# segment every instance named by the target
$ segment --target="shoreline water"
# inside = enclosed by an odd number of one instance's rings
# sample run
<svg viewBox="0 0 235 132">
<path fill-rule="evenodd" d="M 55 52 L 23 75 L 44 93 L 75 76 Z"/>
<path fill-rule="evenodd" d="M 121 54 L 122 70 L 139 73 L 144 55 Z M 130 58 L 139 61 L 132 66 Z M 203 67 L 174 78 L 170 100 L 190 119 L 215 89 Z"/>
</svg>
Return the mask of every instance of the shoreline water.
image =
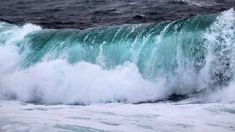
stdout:
<svg viewBox="0 0 235 132">
<path fill-rule="evenodd" d="M 210 131 L 233 132 L 235 129 L 235 121 L 234 123 L 235 115 L 235 103 L 223 103 L 189 104 L 187 102 L 171 103 L 165 103 L 141 104 L 137 105 L 117 103 L 105 104 L 96 104 L 85 106 L 54 105 L 47 106 L 41 105 L 26 104 L 16 101 L 0 101 L 0 110 L 1 114 L 0 119 L 0 131 L 15 132 L 15 131 L 20 132 L 41 132 L 39 131 L 49 132 L 53 131 L 60 132 L 76 132 L 80 131 L 89 132 L 100 132 L 107 131 L 114 132 L 118 131 L 125 132 L 131 131 L 148 132 L 166 132 L 164 131 L 173 132 L 177 131 L 186 132 Z"/>
</svg>

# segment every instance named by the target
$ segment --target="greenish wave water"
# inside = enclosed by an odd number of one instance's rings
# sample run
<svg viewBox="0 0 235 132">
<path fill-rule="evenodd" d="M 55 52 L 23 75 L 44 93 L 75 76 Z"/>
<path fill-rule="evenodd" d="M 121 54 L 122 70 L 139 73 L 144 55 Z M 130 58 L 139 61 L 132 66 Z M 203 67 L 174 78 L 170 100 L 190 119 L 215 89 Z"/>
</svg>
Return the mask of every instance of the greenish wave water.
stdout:
<svg viewBox="0 0 235 132">
<path fill-rule="evenodd" d="M 175 94 L 192 96 L 196 93 L 207 92 L 205 94 L 214 93 L 222 89 L 235 89 L 231 86 L 233 82 L 234 68 L 235 18 L 234 9 L 217 14 L 192 17 L 174 21 L 146 24 L 131 24 L 108 27 L 100 27 L 83 30 L 73 29 L 42 29 L 38 26 L 30 24 L 26 24 L 23 26 L 18 26 L 3 22 L 0 22 L 0 53 L 2 54 L 0 58 L 0 97 L 6 99 L 17 99 L 25 101 L 45 103 L 49 104 L 60 103 L 71 104 L 78 103 L 85 104 L 105 102 L 128 102 L 132 103 L 159 100 L 166 99 L 169 95 Z"/>
</svg>

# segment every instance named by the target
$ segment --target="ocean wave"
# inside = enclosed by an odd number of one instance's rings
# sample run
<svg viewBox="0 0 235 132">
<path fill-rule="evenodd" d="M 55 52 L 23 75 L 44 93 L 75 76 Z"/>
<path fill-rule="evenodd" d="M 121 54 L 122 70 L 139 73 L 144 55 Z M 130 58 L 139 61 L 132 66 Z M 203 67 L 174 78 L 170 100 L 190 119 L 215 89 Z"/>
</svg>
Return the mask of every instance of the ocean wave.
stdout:
<svg viewBox="0 0 235 132">
<path fill-rule="evenodd" d="M 130 24 L 119 26 L 91 28 L 86 30 L 68 29 L 43 29 L 37 25 L 29 24 L 22 26 L 18 26 L 2 22 L 0 24 L 0 98 L 5 99 L 16 99 L 27 102 L 31 102 L 47 104 L 85 104 L 115 102 L 122 102 L 133 103 L 164 100 L 173 94 L 197 98 L 198 96 L 205 101 L 234 101 L 235 98 L 229 94 L 234 90 L 233 83 L 234 67 L 235 15 L 234 10 L 231 9 L 218 15 L 209 15 L 192 17 L 170 22 L 164 22 L 149 24 Z"/>
</svg>

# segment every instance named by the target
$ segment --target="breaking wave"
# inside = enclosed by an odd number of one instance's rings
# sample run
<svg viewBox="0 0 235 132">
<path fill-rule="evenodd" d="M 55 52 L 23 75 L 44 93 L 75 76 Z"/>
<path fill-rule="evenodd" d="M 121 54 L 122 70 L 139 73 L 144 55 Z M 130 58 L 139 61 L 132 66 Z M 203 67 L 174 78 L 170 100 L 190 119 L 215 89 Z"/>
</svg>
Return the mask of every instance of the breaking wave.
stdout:
<svg viewBox="0 0 235 132">
<path fill-rule="evenodd" d="M 135 103 L 169 99 L 170 95 L 187 95 L 187 97 L 198 98 L 208 101 L 235 101 L 235 96 L 231 94 L 235 92 L 234 80 L 235 48 L 235 13 L 233 9 L 218 14 L 192 17 L 170 22 L 164 22 L 149 24 L 137 24 L 107 27 L 100 27 L 83 30 L 73 29 L 42 29 L 41 27 L 31 24 L 26 24 L 23 26 L 18 26 L 3 22 L 0 23 L 0 99 L 15 99 L 27 102 L 33 102 L 47 104 L 87 104 L 96 103 L 119 102 Z"/>
</svg>

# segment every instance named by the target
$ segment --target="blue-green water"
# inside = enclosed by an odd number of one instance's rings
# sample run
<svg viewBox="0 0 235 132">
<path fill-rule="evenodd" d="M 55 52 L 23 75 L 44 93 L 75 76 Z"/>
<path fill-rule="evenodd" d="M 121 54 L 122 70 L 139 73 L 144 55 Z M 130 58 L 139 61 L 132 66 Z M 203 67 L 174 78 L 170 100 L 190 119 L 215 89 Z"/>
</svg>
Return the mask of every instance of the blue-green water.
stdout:
<svg viewBox="0 0 235 132">
<path fill-rule="evenodd" d="M 231 82 L 233 82 L 234 68 L 234 63 L 235 23 L 235 14 L 232 8 L 231 10 L 218 14 L 192 17 L 170 22 L 165 22 L 146 24 L 140 24 L 124 25 L 109 27 L 98 27 L 85 30 L 71 29 L 42 29 L 36 25 L 28 24 L 22 26 L 18 26 L 2 22 L 0 24 L 0 53 L 2 54 L 0 58 L 0 93 L 2 98 L 19 99 L 25 101 L 34 101 L 42 103 L 82 103 L 86 104 L 100 102 L 115 102 L 119 101 L 128 102 L 137 102 L 159 100 L 166 98 L 173 93 L 191 95 L 198 92 L 216 90 L 226 87 L 230 87 Z"/>
</svg>

